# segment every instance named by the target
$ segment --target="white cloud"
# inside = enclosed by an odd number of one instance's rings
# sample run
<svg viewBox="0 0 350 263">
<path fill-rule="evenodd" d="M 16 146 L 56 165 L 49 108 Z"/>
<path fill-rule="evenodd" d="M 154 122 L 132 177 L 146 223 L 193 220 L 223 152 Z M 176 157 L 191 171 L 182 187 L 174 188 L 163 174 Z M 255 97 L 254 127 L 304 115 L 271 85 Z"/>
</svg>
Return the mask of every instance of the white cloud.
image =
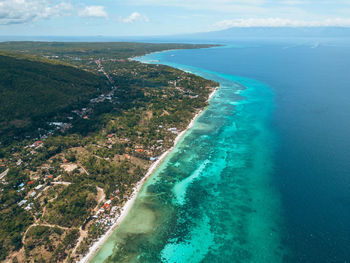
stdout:
<svg viewBox="0 0 350 263">
<path fill-rule="evenodd" d="M 130 5 L 149 8 L 152 7 L 173 7 L 172 12 L 179 12 L 179 9 L 185 9 L 185 12 L 190 11 L 202 11 L 209 12 L 207 15 L 212 17 L 220 15 L 220 13 L 237 18 L 246 18 L 257 17 L 262 18 L 275 17 L 279 17 L 291 19 L 312 19 L 317 20 L 322 16 L 335 17 L 342 17 L 347 18 L 349 14 L 342 14 L 343 10 L 349 6 L 350 0 L 277 0 L 279 1 L 273 0 L 188 0 L 184 1 L 174 0 L 128 0 L 126 4 Z"/>
<path fill-rule="evenodd" d="M 104 6 L 86 6 L 86 7 L 79 11 L 79 16 L 83 17 L 87 17 L 104 18 L 108 18 L 108 15 L 106 11 Z"/>
<path fill-rule="evenodd" d="M 214 24 L 213 28 L 217 30 L 220 29 L 226 29 L 232 27 L 315 27 L 319 26 L 326 27 L 336 26 L 345 27 L 350 27 L 350 19 L 346 18 L 331 18 L 320 20 L 314 20 L 310 21 L 302 20 L 297 20 L 277 18 L 249 18 L 247 19 L 242 19 L 226 20 L 220 21 Z"/>
<path fill-rule="evenodd" d="M 304 8 L 308 0 L 231 0 L 188 0 L 184 1 L 174 0 L 128 0 L 128 5 L 152 7 L 174 7 L 175 12 L 178 12 L 179 8 L 191 11 L 202 12 L 200 11 L 209 12 L 207 16 L 214 16 L 223 13 L 231 15 L 231 16 L 247 18 L 252 17 L 272 17 L 276 16 L 289 17 L 293 14 L 293 17 L 303 17 L 306 13 L 306 9 Z"/>
<path fill-rule="evenodd" d="M 33 21 L 40 19 L 62 16 L 67 14 L 73 9 L 72 5 L 66 2 L 61 2 L 57 4 L 51 4 L 46 0 L 0 0 L 0 25 L 14 24 L 18 24 Z"/>
<path fill-rule="evenodd" d="M 263 7 L 261 6 L 267 2 L 267 0 L 216 0 L 215 1 L 211 0 L 188 0 L 184 1 L 174 0 L 129 0 L 128 3 L 134 5 L 138 6 L 142 5 L 147 6 L 155 6 L 176 7 L 185 8 L 191 10 L 208 10 L 213 11 L 236 12 L 246 11 L 250 8 L 250 11 L 258 11 Z"/>
<path fill-rule="evenodd" d="M 191 7 L 215 6 L 218 5 L 234 5 L 239 4 L 256 5 L 260 5 L 265 3 L 269 1 L 267 0 L 248 0 L 250 1 L 244 0 L 214 0 L 216 1 L 210 0 L 189 0 L 185 1 L 171 0 L 129 0 L 129 3 L 140 5 L 148 5 L 169 6 Z"/>
<path fill-rule="evenodd" d="M 119 18 L 119 22 L 120 21 L 124 23 L 133 23 L 138 21 L 141 22 L 149 22 L 149 18 L 148 17 L 137 12 L 133 12 L 130 16 L 124 18 L 122 17 Z"/>
</svg>

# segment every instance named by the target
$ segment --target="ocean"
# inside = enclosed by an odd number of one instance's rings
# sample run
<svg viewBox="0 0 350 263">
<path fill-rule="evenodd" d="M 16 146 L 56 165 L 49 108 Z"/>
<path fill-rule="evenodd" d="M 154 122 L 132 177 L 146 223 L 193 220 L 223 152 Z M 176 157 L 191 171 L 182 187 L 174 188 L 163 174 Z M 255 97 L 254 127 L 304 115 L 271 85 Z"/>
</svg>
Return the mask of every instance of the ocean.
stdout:
<svg viewBox="0 0 350 263">
<path fill-rule="evenodd" d="M 342 42 L 302 41 L 254 41 L 226 43 L 223 47 L 195 50 L 180 50 L 149 54 L 140 59 L 145 62 L 167 64 L 219 82 L 220 87 L 208 107 L 143 187 L 130 213 L 95 256 L 91 262 L 167 262 L 171 263 L 194 262 L 350 262 L 350 47 Z"/>
</svg>

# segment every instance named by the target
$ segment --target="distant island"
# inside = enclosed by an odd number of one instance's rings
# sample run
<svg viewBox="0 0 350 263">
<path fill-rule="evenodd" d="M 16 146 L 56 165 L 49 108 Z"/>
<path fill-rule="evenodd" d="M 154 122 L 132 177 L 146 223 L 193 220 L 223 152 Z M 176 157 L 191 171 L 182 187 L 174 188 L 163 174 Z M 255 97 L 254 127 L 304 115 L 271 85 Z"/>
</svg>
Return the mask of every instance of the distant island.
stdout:
<svg viewBox="0 0 350 263">
<path fill-rule="evenodd" d="M 218 84 L 214 82 L 167 66 L 142 64 L 130 58 L 153 52 L 175 49 L 207 48 L 213 45 L 126 43 L 72 43 L 50 42 L 2 42 L 0 46 L 0 127 L 0 260 L 15 262 L 75 262 L 87 253 L 91 245 L 113 225 L 125 204 L 130 198 L 137 183 L 146 175 L 147 171 L 174 144 L 174 140 L 188 125 L 195 115 L 208 105 L 208 98 Z"/>
</svg>

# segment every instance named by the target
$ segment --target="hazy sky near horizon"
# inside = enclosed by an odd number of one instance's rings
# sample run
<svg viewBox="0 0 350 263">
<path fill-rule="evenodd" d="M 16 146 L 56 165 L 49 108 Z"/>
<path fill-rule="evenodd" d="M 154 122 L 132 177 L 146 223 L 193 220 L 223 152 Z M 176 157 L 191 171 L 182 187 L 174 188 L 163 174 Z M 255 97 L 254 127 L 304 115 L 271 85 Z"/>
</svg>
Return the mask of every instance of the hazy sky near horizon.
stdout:
<svg viewBox="0 0 350 263">
<path fill-rule="evenodd" d="M 0 0 L 0 35 L 15 35 L 42 36 L 46 35 L 67 36 L 94 36 L 98 35 L 111 36 L 139 36 L 176 34 L 220 30 L 234 26 L 344 26 L 350 27 L 350 0 L 181 0 L 53 0 Z"/>
</svg>

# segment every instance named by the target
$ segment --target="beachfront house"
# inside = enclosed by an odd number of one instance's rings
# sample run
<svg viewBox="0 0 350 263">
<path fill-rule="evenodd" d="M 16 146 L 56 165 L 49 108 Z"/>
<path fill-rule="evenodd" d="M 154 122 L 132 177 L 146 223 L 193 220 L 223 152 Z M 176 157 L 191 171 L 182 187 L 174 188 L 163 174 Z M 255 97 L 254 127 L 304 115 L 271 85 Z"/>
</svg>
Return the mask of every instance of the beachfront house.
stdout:
<svg viewBox="0 0 350 263">
<path fill-rule="evenodd" d="M 173 134 L 177 134 L 178 132 L 177 128 L 173 127 L 174 128 L 170 128 L 167 130 L 173 133 Z"/>
</svg>

